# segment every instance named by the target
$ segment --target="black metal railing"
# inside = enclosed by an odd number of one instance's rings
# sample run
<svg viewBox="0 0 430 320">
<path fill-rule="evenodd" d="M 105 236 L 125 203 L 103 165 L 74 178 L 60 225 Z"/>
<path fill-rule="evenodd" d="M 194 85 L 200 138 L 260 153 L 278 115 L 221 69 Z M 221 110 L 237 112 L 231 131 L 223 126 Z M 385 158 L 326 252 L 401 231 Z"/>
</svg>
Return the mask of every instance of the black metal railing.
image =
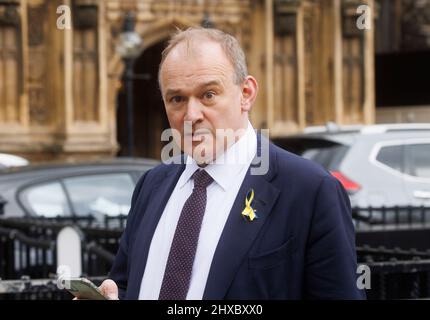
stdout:
<svg viewBox="0 0 430 320">
<path fill-rule="evenodd" d="M 56 239 L 61 229 L 73 224 L 43 219 L 0 219 L 0 278 L 5 279 L 18 279 L 23 276 L 29 276 L 32 278 L 49 278 L 55 276 L 57 263 L 56 258 Z M 106 229 L 99 227 L 82 227 L 82 224 L 80 228 L 84 237 L 82 244 L 82 271 L 84 276 L 106 276 L 110 269 L 119 245 L 119 241 L 122 231 L 119 227 L 115 229 Z"/>
<path fill-rule="evenodd" d="M 18 230 L 0 227 L 0 278 L 5 279 L 15 279 L 25 275 L 32 277 L 46 277 L 55 272 L 56 259 L 55 250 L 55 241 L 49 239 L 45 239 L 30 237 Z"/>
<path fill-rule="evenodd" d="M 370 247 L 368 244 L 363 246 L 357 246 L 356 249 L 358 258 L 360 262 L 370 263 L 375 262 L 395 260 L 403 260 L 430 259 L 430 249 L 425 251 L 421 251 L 416 249 L 411 249 L 407 250 L 396 247 L 397 248 L 387 248 L 383 246 L 375 247 Z"/>
<path fill-rule="evenodd" d="M 353 218 L 357 229 L 365 228 L 366 229 L 373 226 L 394 226 L 399 225 L 430 224 L 430 207 L 420 206 L 415 207 L 413 206 L 401 206 L 387 207 L 383 206 L 381 207 L 356 207 L 352 209 Z"/>
<path fill-rule="evenodd" d="M 115 255 L 94 242 L 90 242 L 90 243 L 84 246 L 83 253 L 83 276 L 87 277 L 96 276 L 104 276 L 108 274 L 114 261 Z"/>
<path fill-rule="evenodd" d="M 357 255 L 360 264 L 366 265 L 370 268 L 371 274 L 371 288 L 366 291 L 368 300 L 403 299 L 425 299 L 430 298 L 430 251 L 406 250 L 397 248 L 389 249 L 384 247 L 374 248 L 366 246 L 364 247 L 357 247 Z"/>
<path fill-rule="evenodd" d="M 104 217 L 104 228 L 107 229 L 118 229 L 123 230 L 125 227 L 127 219 L 127 215 L 110 216 L 106 215 Z"/>
<path fill-rule="evenodd" d="M 34 279 L 48 279 L 46 283 L 36 283 L 25 279 L 19 298 L 24 299 L 69 299 L 70 295 L 59 290 L 50 283 L 56 273 L 56 239 L 60 230 L 67 226 L 78 226 L 84 237 L 82 244 L 82 275 L 89 278 L 96 276 L 106 277 L 110 269 L 119 245 L 119 241 L 126 222 L 126 216 L 112 217 L 107 216 L 101 221 L 96 221 L 91 217 L 40 219 L 29 218 L 21 219 L 0 219 L 0 279 L 20 279 L 25 276 Z M 368 299 L 409 299 L 430 298 L 430 207 L 381 207 L 379 208 L 353 208 L 353 216 L 357 232 L 356 237 L 358 263 L 367 265 L 371 271 L 371 289 L 367 290 Z"/>
<path fill-rule="evenodd" d="M 25 226 L 25 222 L 32 223 L 54 226 L 61 226 L 65 224 L 71 224 L 76 225 L 82 228 L 92 228 L 115 229 L 119 229 L 123 230 L 125 228 L 127 217 L 127 215 L 121 215 L 113 216 L 105 215 L 101 217 L 97 218 L 93 215 L 89 214 L 88 215 L 78 216 L 64 216 L 46 217 L 42 216 L 38 217 L 13 218 L 3 219 L 9 221 L 9 225 L 15 221 L 20 226 L 24 224 Z"/>
</svg>

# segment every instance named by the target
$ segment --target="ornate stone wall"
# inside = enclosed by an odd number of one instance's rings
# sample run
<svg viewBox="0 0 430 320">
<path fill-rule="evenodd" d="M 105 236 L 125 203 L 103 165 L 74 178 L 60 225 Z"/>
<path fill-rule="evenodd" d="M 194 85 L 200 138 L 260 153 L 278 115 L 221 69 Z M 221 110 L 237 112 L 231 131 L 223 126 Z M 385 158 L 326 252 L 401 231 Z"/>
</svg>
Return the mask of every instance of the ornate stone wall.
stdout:
<svg viewBox="0 0 430 320">
<path fill-rule="evenodd" d="M 410 50 L 422 49 L 430 49 L 430 0 L 424 0 L 416 1 L 412 0 L 404 0 L 402 9 L 402 48 L 406 48 Z"/>
<path fill-rule="evenodd" d="M 376 3 L 377 16 L 378 16 L 376 32 L 376 53 L 385 53 L 406 50 L 430 50 L 430 0 L 377 0 Z"/>
<path fill-rule="evenodd" d="M 322 124 L 329 120 L 341 123 L 373 122 L 372 84 L 373 68 L 373 30 L 352 35 L 345 33 L 344 17 L 351 16 L 350 12 L 359 2 L 338 0 L 78 0 L 0 0 L 0 151 L 18 153 L 34 159 L 48 159 L 107 156 L 117 154 L 117 126 L 118 89 L 121 85 L 123 63 L 115 50 L 125 13 L 133 10 L 137 20 L 136 29 L 143 38 L 143 51 L 164 41 L 178 28 L 200 25 L 206 17 L 217 27 L 235 35 L 246 51 L 250 73 L 256 76 L 260 84 L 260 92 L 250 117 L 256 127 L 270 128 L 274 137 L 296 132 L 308 125 Z M 58 16 L 57 9 L 61 4 L 72 8 L 72 30 L 61 30 L 56 27 Z"/>
</svg>

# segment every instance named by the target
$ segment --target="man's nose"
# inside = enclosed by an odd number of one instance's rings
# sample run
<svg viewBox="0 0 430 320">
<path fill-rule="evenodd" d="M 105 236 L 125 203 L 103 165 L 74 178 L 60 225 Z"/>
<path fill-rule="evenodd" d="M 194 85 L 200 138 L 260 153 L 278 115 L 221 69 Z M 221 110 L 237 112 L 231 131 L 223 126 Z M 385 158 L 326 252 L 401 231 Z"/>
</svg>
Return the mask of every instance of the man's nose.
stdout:
<svg viewBox="0 0 430 320">
<path fill-rule="evenodd" d="M 189 99 L 187 106 L 187 110 L 184 121 L 190 121 L 193 123 L 203 119 L 202 106 L 202 104 L 196 99 Z"/>
</svg>

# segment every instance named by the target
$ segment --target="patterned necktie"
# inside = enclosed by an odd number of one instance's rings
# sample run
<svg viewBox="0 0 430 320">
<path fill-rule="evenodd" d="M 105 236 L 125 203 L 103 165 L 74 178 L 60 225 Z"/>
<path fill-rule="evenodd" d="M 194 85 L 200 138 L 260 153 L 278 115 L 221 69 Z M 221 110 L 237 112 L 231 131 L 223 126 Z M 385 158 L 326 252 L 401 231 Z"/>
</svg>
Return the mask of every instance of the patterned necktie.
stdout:
<svg viewBox="0 0 430 320">
<path fill-rule="evenodd" d="M 198 170 L 193 174 L 194 188 L 192 193 L 186 201 L 181 212 L 175 232 L 169 255 L 159 296 L 159 300 L 185 300 L 188 292 L 191 277 L 192 269 L 197 247 L 201 226 L 206 207 L 207 197 L 206 189 L 213 181 L 212 177 L 204 170 Z"/>
</svg>

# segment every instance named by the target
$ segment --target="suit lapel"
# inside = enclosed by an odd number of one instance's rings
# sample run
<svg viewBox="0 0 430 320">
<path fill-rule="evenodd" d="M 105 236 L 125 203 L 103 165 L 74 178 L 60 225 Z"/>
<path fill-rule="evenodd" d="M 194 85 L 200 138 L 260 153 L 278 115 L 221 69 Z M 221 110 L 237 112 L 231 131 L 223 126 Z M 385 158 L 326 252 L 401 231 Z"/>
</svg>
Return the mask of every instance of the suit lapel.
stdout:
<svg viewBox="0 0 430 320">
<path fill-rule="evenodd" d="M 272 208 L 278 197 L 280 191 L 269 182 L 276 175 L 276 153 L 271 145 L 270 150 L 270 166 L 269 172 L 265 175 L 250 175 L 250 168 L 247 173 L 233 205 L 215 252 L 212 262 L 205 289 L 203 299 L 223 299 L 237 271 L 259 232 L 271 213 Z M 246 220 L 242 217 L 241 213 L 245 206 L 245 197 L 250 189 L 254 189 L 255 197 L 252 207 L 257 210 L 258 219 L 251 221 Z"/>
<path fill-rule="evenodd" d="M 138 299 L 142 277 L 145 268 L 151 242 L 160 218 L 177 182 L 185 167 L 185 165 L 177 165 L 175 169 L 168 172 L 157 181 L 153 187 L 150 197 L 151 201 L 139 226 L 137 229 L 137 235 L 134 249 L 132 253 L 136 260 L 131 269 L 128 284 L 128 293 L 127 295 L 129 299 Z"/>
</svg>

